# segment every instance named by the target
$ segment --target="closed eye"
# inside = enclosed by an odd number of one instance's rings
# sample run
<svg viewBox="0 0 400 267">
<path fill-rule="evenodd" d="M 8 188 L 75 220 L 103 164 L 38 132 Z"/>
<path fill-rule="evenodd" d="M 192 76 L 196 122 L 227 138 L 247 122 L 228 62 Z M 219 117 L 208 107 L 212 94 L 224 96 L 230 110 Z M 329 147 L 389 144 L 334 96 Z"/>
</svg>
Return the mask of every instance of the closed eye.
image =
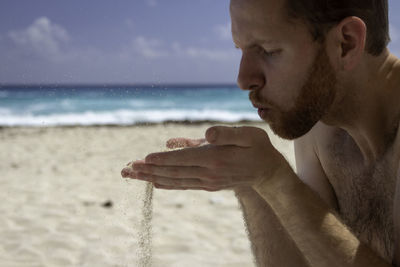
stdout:
<svg viewBox="0 0 400 267">
<path fill-rule="evenodd" d="M 268 51 L 263 49 L 263 53 L 267 56 L 269 57 L 272 56 L 279 54 L 282 50 L 280 49 Z"/>
<path fill-rule="evenodd" d="M 266 50 L 260 46 L 256 45 L 253 45 L 249 48 L 257 48 L 260 52 L 269 57 L 278 54 L 283 50 L 281 49 L 277 49 L 269 51 Z M 241 50 L 241 48 L 239 46 L 235 45 L 234 46 L 235 48 Z"/>
</svg>

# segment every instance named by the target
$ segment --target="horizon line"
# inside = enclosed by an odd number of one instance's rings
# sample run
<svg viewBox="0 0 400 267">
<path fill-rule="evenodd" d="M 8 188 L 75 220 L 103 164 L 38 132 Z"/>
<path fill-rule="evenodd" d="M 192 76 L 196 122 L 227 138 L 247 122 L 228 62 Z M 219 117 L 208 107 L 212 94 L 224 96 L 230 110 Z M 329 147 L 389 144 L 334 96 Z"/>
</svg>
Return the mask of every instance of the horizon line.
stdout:
<svg viewBox="0 0 400 267">
<path fill-rule="evenodd" d="M 130 88 L 134 87 L 139 88 L 170 88 L 198 87 L 202 88 L 211 87 L 218 87 L 216 88 L 225 87 L 239 87 L 234 83 L 162 83 L 125 83 L 42 83 L 0 83 L 0 89 L 7 88 L 51 88 L 66 88 L 75 87 L 86 88 L 90 87 L 103 88 Z"/>
</svg>

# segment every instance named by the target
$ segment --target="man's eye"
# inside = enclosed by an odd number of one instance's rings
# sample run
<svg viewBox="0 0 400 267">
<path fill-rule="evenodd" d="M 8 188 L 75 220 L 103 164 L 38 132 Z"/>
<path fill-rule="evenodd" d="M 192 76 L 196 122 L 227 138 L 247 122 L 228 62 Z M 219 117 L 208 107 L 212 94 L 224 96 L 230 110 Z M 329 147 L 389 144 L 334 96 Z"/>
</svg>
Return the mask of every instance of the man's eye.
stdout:
<svg viewBox="0 0 400 267">
<path fill-rule="evenodd" d="M 263 50 L 264 55 L 269 56 L 267 57 L 273 56 L 281 52 L 281 50 L 270 50 L 272 51 Z"/>
</svg>

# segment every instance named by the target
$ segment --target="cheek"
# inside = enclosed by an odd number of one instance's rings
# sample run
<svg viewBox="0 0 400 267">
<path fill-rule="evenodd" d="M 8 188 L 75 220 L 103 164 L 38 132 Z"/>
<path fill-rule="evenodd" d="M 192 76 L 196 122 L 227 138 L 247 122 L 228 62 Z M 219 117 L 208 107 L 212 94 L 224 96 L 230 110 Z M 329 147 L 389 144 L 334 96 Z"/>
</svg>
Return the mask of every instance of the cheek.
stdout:
<svg viewBox="0 0 400 267">
<path fill-rule="evenodd" d="M 298 76 L 298 73 L 294 72 L 285 72 L 270 72 L 270 79 L 268 80 L 266 89 L 263 96 L 271 102 L 279 107 L 283 111 L 288 111 L 292 109 L 295 105 L 296 100 L 300 93 L 302 86 L 304 83 L 304 78 Z"/>
<path fill-rule="evenodd" d="M 279 59 L 270 64 L 264 64 L 264 72 L 266 76 L 266 86 L 262 93 L 262 97 L 268 101 L 278 106 L 283 111 L 290 111 L 295 105 L 297 99 L 301 92 L 304 85 L 307 81 L 316 51 L 312 49 L 310 45 L 306 46 L 285 47 L 284 52 Z"/>
</svg>

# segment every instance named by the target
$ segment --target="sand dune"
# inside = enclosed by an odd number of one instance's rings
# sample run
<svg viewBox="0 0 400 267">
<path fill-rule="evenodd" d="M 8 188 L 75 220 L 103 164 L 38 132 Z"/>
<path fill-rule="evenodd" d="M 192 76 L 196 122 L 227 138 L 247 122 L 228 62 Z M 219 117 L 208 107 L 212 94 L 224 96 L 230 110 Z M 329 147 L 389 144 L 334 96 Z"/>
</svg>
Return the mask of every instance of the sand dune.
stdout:
<svg viewBox="0 0 400 267">
<path fill-rule="evenodd" d="M 136 266 L 138 248 L 137 244 L 144 183 L 120 178 L 120 169 L 131 160 L 142 158 L 150 152 L 164 150 L 165 141 L 169 138 L 178 136 L 193 137 L 202 137 L 209 124 L 194 125 L 161 124 L 150 126 L 115 127 L 66 127 L 44 128 L 4 128 L 0 130 L 1 149 L 0 156 L 0 194 L 1 198 L 0 211 L 2 215 L 0 219 L 0 266 Z M 153 266 L 219 266 L 234 267 L 253 266 L 251 253 L 238 204 L 231 190 L 212 193 L 196 191 L 165 191 L 155 189 L 154 194 L 153 237 Z M 274 142 L 293 164 L 293 145 L 272 136 Z M 264 124 L 251 124 L 255 126 L 266 128 Z"/>
</svg>

